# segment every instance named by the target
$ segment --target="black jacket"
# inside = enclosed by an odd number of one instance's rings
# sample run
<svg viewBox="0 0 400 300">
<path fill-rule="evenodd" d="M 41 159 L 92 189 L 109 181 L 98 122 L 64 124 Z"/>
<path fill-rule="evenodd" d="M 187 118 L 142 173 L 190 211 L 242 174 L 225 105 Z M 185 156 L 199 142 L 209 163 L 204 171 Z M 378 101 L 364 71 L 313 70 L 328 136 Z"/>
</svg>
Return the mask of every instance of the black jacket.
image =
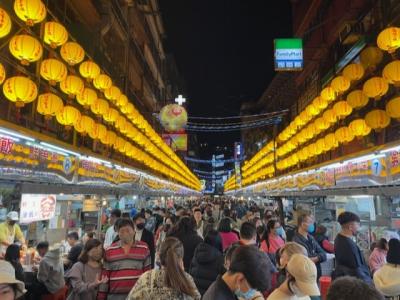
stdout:
<svg viewBox="0 0 400 300">
<path fill-rule="evenodd" d="M 202 299 L 203 300 L 237 300 L 237 298 L 234 293 L 230 290 L 226 283 L 222 280 L 221 276 L 218 276 L 218 278 L 211 285 L 204 295 Z"/>
<path fill-rule="evenodd" d="M 196 231 L 191 232 L 193 233 L 181 234 L 177 234 L 171 233 L 173 234 L 169 235 L 177 238 L 182 242 L 184 249 L 184 259 L 183 257 L 184 267 L 186 272 L 189 272 L 191 262 L 193 258 L 195 250 L 198 245 L 203 242 L 203 239 L 198 235 Z"/>
<path fill-rule="evenodd" d="M 152 268 L 154 268 L 155 258 L 155 251 L 154 236 L 151 232 L 146 229 L 143 229 L 142 235 L 141 237 L 141 241 L 146 243 L 148 245 L 150 252 L 151 258 L 151 262 Z"/>
<path fill-rule="evenodd" d="M 203 295 L 212 283 L 214 282 L 218 275 L 222 275 L 225 271 L 223 266 L 224 262 L 223 254 L 214 247 L 210 245 L 203 242 L 199 244 L 195 250 L 194 256 L 191 264 L 189 273 L 193 278 L 196 285 L 201 295 Z"/>
</svg>

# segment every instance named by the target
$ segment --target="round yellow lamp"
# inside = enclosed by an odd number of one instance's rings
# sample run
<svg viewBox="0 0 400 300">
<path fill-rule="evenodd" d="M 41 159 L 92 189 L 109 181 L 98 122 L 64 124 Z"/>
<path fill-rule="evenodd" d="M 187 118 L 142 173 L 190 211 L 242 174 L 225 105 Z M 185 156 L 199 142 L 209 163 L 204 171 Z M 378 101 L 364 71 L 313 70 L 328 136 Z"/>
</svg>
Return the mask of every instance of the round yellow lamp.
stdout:
<svg viewBox="0 0 400 300">
<path fill-rule="evenodd" d="M 116 101 L 116 105 L 122 110 L 122 108 L 123 108 L 128 105 L 128 99 L 126 95 L 125 94 L 121 94 Z M 121 111 L 125 114 L 129 114 L 123 111 Z"/>
<path fill-rule="evenodd" d="M 93 81 L 93 85 L 94 85 L 96 89 L 103 91 L 111 87 L 112 86 L 112 82 L 111 78 L 107 75 L 103 74 L 98 75 Z"/>
<path fill-rule="evenodd" d="M 335 90 L 331 87 L 327 87 L 322 90 L 320 95 L 322 99 L 328 102 L 329 103 L 335 100 L 336 96 Z"/>
<path fill-rule="evenodd" d="M 315 126 L 320 132 L 324 131 L 330 127 L 330 123 L 329 123 L 322 117 L 320 117 L 315 120 Z"/>
<path fill-rule="evenodd" d="M 81 63 L 83 60 L 85 55 L 85 51 L 84 50 L 78 43 L 74 42 L 67 42 L 62 45 L 62 46 L 60 50 L 60 54 L 63 59 L 70 65 L 72 66 Z"/>
<path fill-rule="evenodd" d="M 388 116 L 397 120 L 400 121 L 400 97 L 396 97 L 392 99 L 386 104 L 386 112 L 388 115 Z"/>
<path fill-rule="evenodd" d="M 333 109 L 329 109 L 324 112 L 323 117 L 326 122 L 330 124 L 332 124 L 336 123 L 338 118 L 335 113 Z"/>
<path fill-rule="evenodd" d="M 360 57 L 361 62 L 364 68 L 372 70 L 374 70 L 378 64 L 382 61 L 383 57 L 383 52 L 378 48 L 374 46 L 371 46 L 366 48 L 361 52 Z"/>
<path fill-rule="evenodd" d="M 325 109 L 328 105 L 328 102 L 322 98 L 321 97 L 317 97 L 313 100 L 312 104 L 316 107 L 321 111 Z"/>
<path fill-rule="evenodd" d="M 399 88 L 400 84 L 400 60 L 394 60 L 386 65 L 383 70 L 382 75 L 389 83 L 394 85 Z"/>
<path fill-rule="evenodd" d="M 33 101 L 36 99 L 38 92 L 37 86 L 33 81 L 26 77 L 20 76 L 16 76 L 9 78 L 4 82 L 3 87 L 3 92 L 6 98 L 12 102 L 14 102 L 18 108 L 23 107 L 24 105 Z"/>
<path fill-rule="evenodd" d="M 117 119 L 119 117 L 119 113 L 116 109 L 110 108 L 109 108 L 107 112 L 103 115 L 104 120 L 109 123 L 114 123 Z"/>
<path fill-rule="evenodd" d="M 364 68 L 362 64 L 354 63 L 352 64 L 350 64 L 344 68 L 342 73 L 344 77 L 351 81 L 357 81 L 359 80 L 364 76 L 365 72 Z"/>
<path fill-rule="evenodd" d="M 50 58 L 51 59 L 46 59 L 41 62 L 40 67 L 40 73 L 43 78 L 48 81 L 49 81 L 49 84 L 53 86 L 57 83 L 62 81 L 66 79 L 67 75 L 67 69 L 65 65 L 60 61 L 59 60 Z"/>
<path fill-rule="evenodd" d="M 63 109 L 64 105 L 62 99 L 56 95 L 52 93 L 46 93 L 38 96 L 37 108 L 37 112 L 42 115 L 44 115 L 46 120 L 50 119 Z"/>
<path fill-rule="evenodd" d="M 364 119 L 355 119 L 357 120 L 353 120 L 349 125 L 349 128 L 354 135 L 354 136 L 358 137 L 362 137 L 368 135 L 371 131 L 371 129 L 367 124 Z"/>
<path fill-rule="evenodd" d="M 4 9 L 0 8 L 0 38 L 4 37 L 7 35 L 8 35 L 11 30 L 12 23 L 10 17 L 6 11 Z"/>
<path fill-rule="evenodd" d="M 96 115 L 105 115 L 109 108 L 109 105 L 107 101 L 103 99 L 99 98 L 92 103 L 90 107 L 92 112 Z"/>
<path fill-rule="evenodd" d="M 76 122 L 74 126 L 75 130 L 83 136 L 85 136 L 90 132 L 92 132 L 95 123 L 93 119 L 85 115 L 81 115 L 80 119 Z"/>
<path fill-rule="evenodd" d="M 28 63 L 34 62 L 40 59 L 43 53 L 43 49 L 42 46 L 38 40 L 32 36 L 23 34 L 24 35 L 17 35 L 12 37 L 9 44 L 9 48 L 12 55 L 19 60 L 20 60 L 21 64 L 26 66 L 30 64 Z"/>
<path fill-rule="evenodd" d="M 77 102 L 83 106 L 84 106 L 85 109 L 87 109 L 98 99 L 96 91 L 90 88 L 84 88 L 83 92 L 79 94 L 76 95 Z"/>
<path fill-rule="evenodd" d="M 379 48 L 389 53 L 393 53 L 396 49 L 400 47 L 400 28 L 396 27 L 389 27 L 380 32 L 377 38 L 377 44 Z"/>
<path fill-rule="evenodd" d="M 336 116 L 340 119 L 342 119 L 346 117 L 351 114 L 352 110 L 352 107 L 345 101 L 338 101 L 333 107 L 333 111 L 334 111 Z"/>
<path fill-rule="evenodd" d="M 317 107 L 312 103 L 310 104 L 306 107 L 306 109 L 307 113 L 311 116 L 315 116 L 319 114 L 320 110 L 318 107 Z"/>
<path fill-rule="evenodd" d="M 65 80 L 61 81 L 60 84 L 60 89 L 72 99 L 77 95 L 81 94 L 84 90 L 84 84 L 81 78 L 77 76 L 73 75 L 68 75 Z"/>
<path fill-rule="evenodd" d="M 92 61 L 85 61 L 81 63 L 79 67 L 79 71 L 82 76 L 83 77 L 89 81 L 91 81 L 100 75 L 100 68 L 97 64 Z"/>
<path fill-rule="evenodd" d="M 14 10 L 17 16 L 29 26 L 33 26 L 34 24 L 42 22 L 46 16 L 47 13 L 46 8 L 42 1 L 38 0 L 14 0 Z"/>
<path fill-rule="evenodd" d="M 68 33 L 65 27 L 61 24 L 57 22 L 46 22 L 45 24 L 44 31 L 44 35 L 43 39 L 46 44 L 50 45 L 50 47 L 54 49 L 62 45 L 67 42 L 68 38 Z"/>
<path fill-rule="evenodd" d="M 112 86 L 108 89 L 104 90 L 104 94 L 105 98 L 109 100 L 114 103 L 115 103 L 117 99 L 121 96 L 121 92 L 119 88 L 115 86 Z"/>
<path fill-rule="evenodd" d="M 56 115 L 57 122 L 62 125 L 66 127 L 67 130 L 71 129 L 70 128 L 76 124 L 76 123 L 81 117 L 79 110 L 72 106 L 64 106 Z"/>
<path fill-rule="evenodd" d="M 354 90 L 347 95 L 347 99 L 346 100 L 349 105 L 354 109 L 359 109 L 367 105 L 369 100 L 369 99 L 364 93 L 362 90 Z"/>
<path fill-rule="evenodd" d="M 0 86 L 3 83 L 6 77 L 6 71 L 3 65 L 3 64 L 0 63 Z"/>
<path fill-rule="evenodd" d="M 335 137 L 338 142 L 339 140 L 339 143 L 343 143 L 345 144 L 352 141 L 355 137 L 352 131 L 346 126 L 342 127 L 341 127 L 335 131 Z"/>
<path fill-rule="evenodd" d="M 382 96 L 386 94 L 388 92 L 389 86 L 387 80 L 381 77 L 372 77 L 372 78 L 366 81 L 363 86 L 363 91 L 366 96 L 370 98 L 374 98 L 376 100 L 380 100 Z"/>
<path fill-rule="evenodd" d="M 369 112 L 365 117 L 366 124 L 371 128 L 376 131 L 379 131 L 387 127 L 390 123 L 390 119 L 389 115 L 383 110 L 377 109 Z"/>
<path fill-rule="evenodd" d="M 350 80 L 349 80 L 344 76 L 338 76 L 332 80 L 331 85 L 331 86 L 336 93 L 340 95 L 341 94 L 347 91 L 350 87 Z"/>
</svg>

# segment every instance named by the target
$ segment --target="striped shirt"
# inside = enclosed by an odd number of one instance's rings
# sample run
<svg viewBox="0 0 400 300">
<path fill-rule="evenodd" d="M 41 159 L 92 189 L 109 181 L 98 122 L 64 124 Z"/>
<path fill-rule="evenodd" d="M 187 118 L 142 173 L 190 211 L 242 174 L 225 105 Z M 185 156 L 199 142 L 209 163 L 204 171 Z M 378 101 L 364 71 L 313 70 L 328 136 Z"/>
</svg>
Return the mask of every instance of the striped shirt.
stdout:
<svg viewBox="0 0 400 300">
<path fill-rule="evenodd" d="M 128 253 L 125 253 L 120 241 L 119 241 L 112 244 L 105 252 L 104 264 L 102 272 L 102 276 L 106 276 L 110 279 L 106 284 L 102 284 L 99 286 L 98 299 L 113 299 L 113 295 L 119 298 L 124 296 L 126 297 L 140 276 L 147 271 L 151 269 L 151 259 L 149 250 L 146 243 L 137 241 L 133 244 Z"/>
</svg>

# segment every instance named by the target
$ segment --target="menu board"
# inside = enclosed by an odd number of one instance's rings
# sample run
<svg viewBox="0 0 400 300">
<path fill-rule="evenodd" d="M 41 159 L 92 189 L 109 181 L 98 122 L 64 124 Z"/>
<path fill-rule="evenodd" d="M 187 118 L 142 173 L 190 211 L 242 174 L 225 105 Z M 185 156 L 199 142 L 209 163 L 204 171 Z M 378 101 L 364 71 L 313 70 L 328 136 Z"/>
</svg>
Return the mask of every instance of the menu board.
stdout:
<svg viewBox="0 0 400 300">
<path fill-rule="evenodd" d="M 21 200 L 20 219 L 20 224 L 27 224 L 38 221 L 48 220 L 54 217 L 56 208 L 56 195 L 48 194 L 22 194 Z"/>
</svg>

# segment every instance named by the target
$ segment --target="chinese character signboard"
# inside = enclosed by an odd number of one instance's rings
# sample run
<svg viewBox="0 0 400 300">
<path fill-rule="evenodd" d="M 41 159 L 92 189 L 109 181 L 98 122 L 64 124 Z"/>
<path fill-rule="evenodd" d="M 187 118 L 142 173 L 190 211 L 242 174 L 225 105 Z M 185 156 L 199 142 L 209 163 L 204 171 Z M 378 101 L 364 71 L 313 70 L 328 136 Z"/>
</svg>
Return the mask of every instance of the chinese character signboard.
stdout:
<svg viewBox="0 0 400 300">
<path fill-rule="evenodd" d="M 56 204 L 56 195 L 38 194 L 22 194 L 21 200 L 20 221 L 21 224 L 28 224 L 36 221 L 47 220 L 53 218 L 55 214 Z"/>
<path fill-rule="evenodd" d="M 274 39 L 274 51 L 275 71 L 298 71 L 302 70 L 303 66 L 303 48 L 302 39 L 294 38 L 287 39 Z"/>
</svg>

